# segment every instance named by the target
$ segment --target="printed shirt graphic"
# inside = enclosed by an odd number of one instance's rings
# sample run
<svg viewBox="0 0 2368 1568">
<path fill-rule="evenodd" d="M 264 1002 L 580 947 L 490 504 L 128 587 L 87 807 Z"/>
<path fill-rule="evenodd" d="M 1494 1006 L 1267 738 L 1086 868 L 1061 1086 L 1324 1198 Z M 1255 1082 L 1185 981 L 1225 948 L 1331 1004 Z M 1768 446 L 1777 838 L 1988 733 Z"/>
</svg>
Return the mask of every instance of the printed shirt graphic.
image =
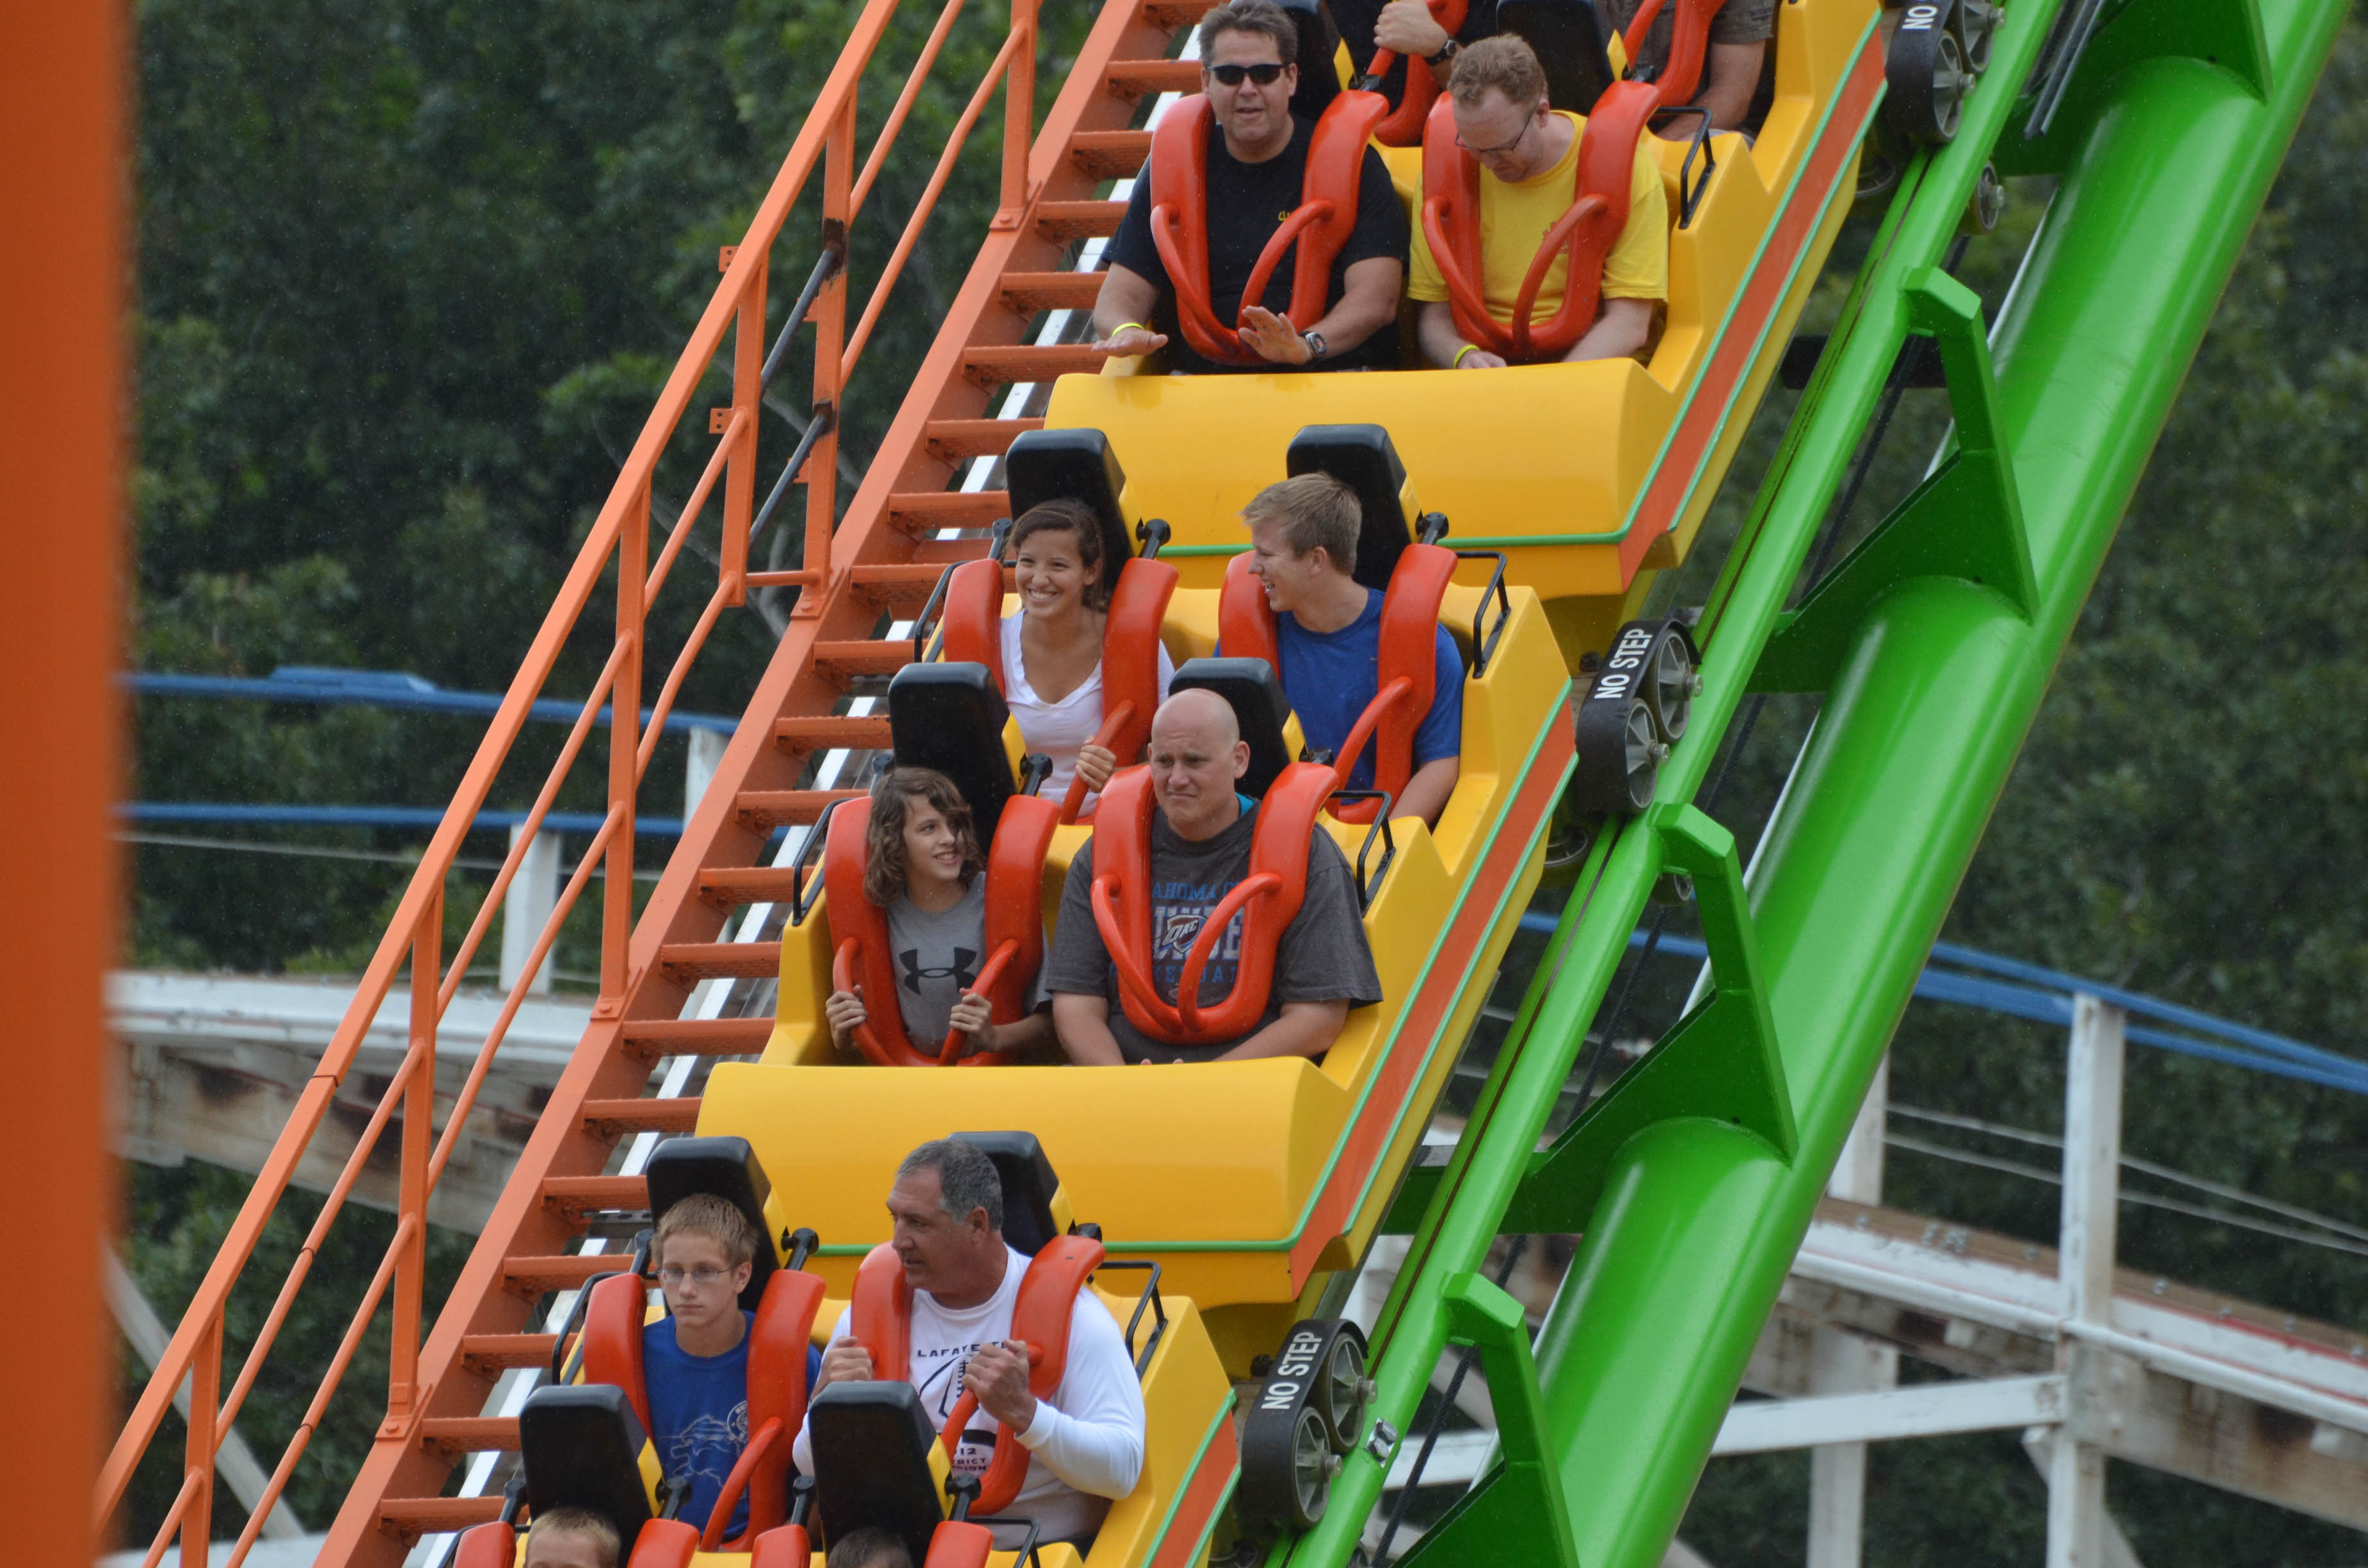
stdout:
<svg viewBox="0 0 2368 1568">
<path fill-rule="evenodd" d="M 1305 897 L 1280 942 L 1266 1011 L 1243 1038 L 1273 1020 L 1287 1002 L 1338 999 L 1359 1007 L 1382 1000 L 1382 992 L 1363 928 L 1346 858 L 1327 833 L 1317 831 L 1311 839 Z M 1151 831 L 1151 967 L 1154 984 L 1164 1000 L 1174 1000 L 1185 960 L 1212 909 L 1247 875 L 1258 815 L 1254 805 L 1227 828 L 1203 842 L 1186 841 L 1156 812 Z M 1218 1056 L 1239 1040 L 1224 1040 L 1202 1046 L 1173 1046 L 1144 1036 L 1133 1026 L 1120 1000 L 1115 972 L 1090 909 L 1093 846 L 1089 841 L 1073 863 L 1064 885 L 1060 920 L 1044 984 L 1049 991 L 1102 994 L 1109 1003 L 1108 1026 L 1128 1061 L 1201 1061 Z M 1216 1004 L 1230 994 L 1239 965 L 1243 931 L 1238 915 L 1214 945 L 1198 993 L 1203 1004 Z"/>
<path fill-rule="evenodd" d="M 667 1316 L 643 1329 L 644 1379 L 656 1452 L 665 1474 L 678 1482 L 688 1479 L 691 1489 L 678 1517 L 703 1529 L 723 1485 L 748 1440 L 746 1393 L 749 1336 L 746 1334 L 733 1350 L 710 1358 L 685 1353 L 677 1344 L 674 1320 Z M 726 1537 L 735 1536 L 746 1528 L 746 1494 L 729 1521 Z M 752 1330 L 754 1313 L 743 1312 Z"/>
<path fill-rule="evenodd" d="M 951 1013 L 963 993 L 973 987 L 987 957 L 985 938 L 985 876 L 975 875 L 960 901 L 943 912 L 925 912 L 902 894 L 886 911 L 893 967 L 897 978 L 897 1005 L 906 1037 L 916 1048 L 933 1049 L 942 1042 L 951 1026 Z M 1032 1011 L 1042 1000 L 1032 984 L 1026 1006 Z"/>
</svg>

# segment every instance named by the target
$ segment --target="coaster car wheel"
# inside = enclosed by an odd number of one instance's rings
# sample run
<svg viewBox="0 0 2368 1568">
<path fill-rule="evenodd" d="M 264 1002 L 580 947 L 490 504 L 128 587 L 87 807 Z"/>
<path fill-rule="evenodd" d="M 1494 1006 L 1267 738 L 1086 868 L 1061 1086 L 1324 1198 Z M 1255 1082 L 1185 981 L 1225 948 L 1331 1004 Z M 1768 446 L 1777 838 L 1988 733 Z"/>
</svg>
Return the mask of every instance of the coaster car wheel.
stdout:
<svg viewBox="0 0 2368 1568">
<path fill-rule="evenodd" d="M 1956 134 L 1964 96 L 1973 80 L 1952 24 L 1954 5 L 1919 2 L 1907 6 L 1892 35 L 1886 55 L 1885 74 L 1888 89 L 1883 112 L 1889 126 L 1911 142 L 1930 145 L 1946 144 Z"/>
<path fill-rule="evenodd" d="M 1631 621 L 1622 628 L 1579 707 L 1576 723 L 1577 763 L 1571 792 L 1574 809 L 1587 814 L 1634 814 L 1651 803 L 1659 767 L 1689 722 L 1691 699 L 1699 688 L 1694 648 L 1684 625 L 1669 619 Z"/>
<path fill-rule="evenodd" d="M 1244 1421 L 1237 1508 L 1244 1522 L 1277 1526 L 1292 1532 L 1313 1528 L 1323 1517 L 1331 1483 L 1360 1435 L 1373 1385 L 1364 1378 L 1364 1346 L 1360 1330 L 1346 1320 L 1310 1319 L 1299 1323 L 1289 1332 Z"/>
</svg>

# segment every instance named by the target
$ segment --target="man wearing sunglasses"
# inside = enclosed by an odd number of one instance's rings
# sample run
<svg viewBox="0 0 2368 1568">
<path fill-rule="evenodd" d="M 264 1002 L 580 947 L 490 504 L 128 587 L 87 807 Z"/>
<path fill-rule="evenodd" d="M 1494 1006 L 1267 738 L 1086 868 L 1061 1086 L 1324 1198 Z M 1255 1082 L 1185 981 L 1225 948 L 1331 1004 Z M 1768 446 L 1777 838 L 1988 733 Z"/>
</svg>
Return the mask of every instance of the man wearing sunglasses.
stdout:
<svg viewBox="0 0 2368 1568">
<path fill-rule="evenodd" d="M 1459 143 L 1480 163 L 1481 290 L 1492 318 L 1508 324 L 1521 287 L 1543 235 L 1572 204 L 1583 118 L 1550 108 L 1543 68 L 1528 44 L 1517 36 L 1498 35 L 1460 52 L 1448 85 Z M 1668 285 L 1668 207 L 1658 170 L 1641 137 L 1633 173 L 1628 221 L 1604 261 L 1596 321 L 1561 358 L 1570 361 L 1640 356 L 1648 349 Z M 1424 355 L 1435 366 L 1467 369 L 1503 368 L 1504 358 L 1463 337 L 1455 321 L 1448 290 L 1422 232 L 1414 234 L 1409 297 L 1422 302 L 1417 330 Z M 1551 319 L 1563 303 L 1569 261 L 1556 257 L 1532 303 L 1531 325 Z"/>
<path fill-rule="evenodd" d="M 1125 217 L 1108 251 L 1110 266 L 1091 319 L 1099 350 L 1133 357 L 1169 347 L 1171 368 L 1180 372 L 1396 368 L 1396 312 L 1405 273 L 1409 229 L 1383 163 L 1370 147 L 1364 152 L 1353 232 L 1335 259 L 1322 317 L 1296 325 L 1288 319 L 1295 250 L 1286 250 L 1259 301 L 1241 299 L 1262 247 L 1301 202 L 1312 125 L 1291 115 L 1297 34 L 1292 18 L 1270 0 L 1232 0 L 1208 13 L 1200 26 L 1202 84 L 1217 126 L 1208 149 L 1206 199 L 1210 303 L 1219 322 L 1240 321 L 1239 336 L 1259 359 L 1247 367 L 1206 359 L 1174 327 L 1173 290 L 1150 233 L 1150 170 L 1137 178 Z"/>
</svg>

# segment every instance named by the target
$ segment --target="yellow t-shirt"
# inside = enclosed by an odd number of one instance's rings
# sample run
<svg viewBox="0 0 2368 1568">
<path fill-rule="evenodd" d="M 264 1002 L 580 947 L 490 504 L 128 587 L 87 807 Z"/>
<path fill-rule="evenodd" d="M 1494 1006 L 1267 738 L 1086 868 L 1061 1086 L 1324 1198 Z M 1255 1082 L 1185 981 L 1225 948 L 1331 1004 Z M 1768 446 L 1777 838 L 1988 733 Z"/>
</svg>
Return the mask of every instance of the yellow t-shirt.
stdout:
<svg viewBox="0 0 2368 1568">
<path fill-rule="evenodd" d="M 1545 233 L 1572 204 L 1577 153 L 1586 121 L 1578 115 L 1556 110 L 1575 127 L 1570 149 L 1550 170 L 1528 181 L 1506 182 L 1481 169 L 1479 222 L 1484 298 L 1492 317 L 1509 324 L 1520 289 Z M 1661 176 L 1644 137 L 1640 137 L 1634 163 L 1627 222 L 1605 260 L 1600 296 L 1664 301 L 1668 290 L 1668 216 Z M 1443 301 L 1450 294 L 1432 256 L 1417 212 L 1412 238 L 1408 296 L 1420 301 Z M 1531 318 L 1533 324 L 1550 319 L 1562 304 L 1568 267 L 1567 256 L 1556 256 L 1540 288 Z"/>
</svg>

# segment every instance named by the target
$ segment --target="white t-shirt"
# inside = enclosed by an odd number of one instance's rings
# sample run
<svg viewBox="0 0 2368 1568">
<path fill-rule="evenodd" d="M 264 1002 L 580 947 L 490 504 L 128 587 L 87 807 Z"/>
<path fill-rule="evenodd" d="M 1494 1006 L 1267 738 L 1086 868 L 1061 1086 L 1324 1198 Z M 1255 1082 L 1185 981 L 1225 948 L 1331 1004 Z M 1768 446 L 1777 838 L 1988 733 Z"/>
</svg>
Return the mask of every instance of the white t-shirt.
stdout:
<svg viewBox="0 0 2368 1568">
<path fill-rule="evenodd" d="M 1085 1290 L 1073 1309 L 1064 1376 L 1051 1400 L 1039 1400 L 1035 1420 L 1019 1439 L 1032 1454 L 1022 1489 L 1003 1515 L 1034 1521 L 1043 1541 L 1089 1542 L 1113 1500 L 1133 1490 L 1144 1460 L 1145 1415 L 1140 1385 L 1120 1326 L 1098 1297 Z M 981 1345 L 1009 1339 L 1016 1298 L 1030 1259 L 1008 1247 L 1006 1273 L 995 1294 L 976 1307 L 957 1311 L 941 1307 L 927 1290 L 913 1291 L 908 1374 L 935 1427 L 940 1430 L 961 1395 L 968 1358 Z M 965 1438 L 954 1457 L 956 1473 L 982 1474 L 992 1458 L 992 1442 Z M 801 1472 L 813 1474 L 812 1433 L 802 1428 L 792 1451 Z M 999 1433 L 998 1425 L 982 1409 L 973 1415 L 967 1431 Z M 998 1548 L 1016 1550 L 1025 1529 L 996 1528 Z M 841 1312 L 831 1335 L 834 1342 L 851 1336 L 851 1308 Z"/>
<path fill-rule="evenodd" d="M 1000 629 L 1007 708 L 1019 723 L 1028 751 L 1048 756 L 1054 767 L 1039 793 L 1056 801 L 1066 798 L 1079 748 L 1092 740 L 1103 722 L 1102 672 L 1099 661 L 1086 680 L 1056 703 L 1047 703 L 1036 695 L 1028 682 L 1021 643 L 1022 611 L 1004 616 Z M 1157 650 L 1157 695 L 1165 701 L 1175 668 L 1163 643 Z M 1086 798 L 1088 808 L 1099 797 L 1091 793 Z M 1121 757 L 1121 767 L 1136 759 Z"/>
</svg>

